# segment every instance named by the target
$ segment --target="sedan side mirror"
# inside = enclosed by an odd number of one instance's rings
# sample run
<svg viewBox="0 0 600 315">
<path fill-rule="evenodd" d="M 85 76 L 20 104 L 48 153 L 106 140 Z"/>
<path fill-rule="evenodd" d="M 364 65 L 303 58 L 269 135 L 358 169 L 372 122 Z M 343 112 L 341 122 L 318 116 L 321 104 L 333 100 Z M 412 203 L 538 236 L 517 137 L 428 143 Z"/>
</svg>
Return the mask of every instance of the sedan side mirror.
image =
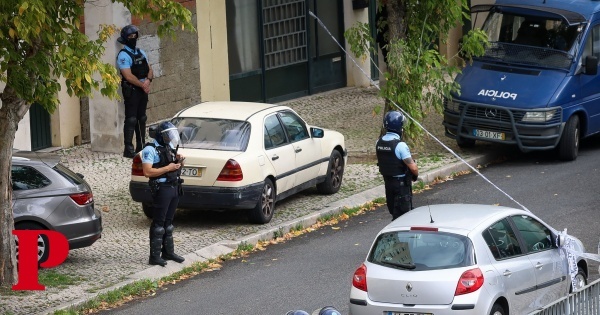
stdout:
<svg viewBox="0 0 600 315">
<path fill-rule="evenodd" d="M 324 130 L 320 128 L 312 127 L 309 129 L 311 130 L 311 134 L 313 138 L 323 138 L 324 134 Z"/>
<path fill-rule="evenodd" d="M 556 245 L 556 247 L 560 247 L 565 244 L 566 239 L 564 234 L 563 233 L 559 233 L 557 238 L 556 236 L 555 238 L 558 243 L 554 245 Z"/>
<path fill-rule="evenodd" d="M 588 75 L 596 75 L 598 71 L 598 57 L 594 56 L 586 56 L 585 61 L 585 74 Z"/>
</svg>

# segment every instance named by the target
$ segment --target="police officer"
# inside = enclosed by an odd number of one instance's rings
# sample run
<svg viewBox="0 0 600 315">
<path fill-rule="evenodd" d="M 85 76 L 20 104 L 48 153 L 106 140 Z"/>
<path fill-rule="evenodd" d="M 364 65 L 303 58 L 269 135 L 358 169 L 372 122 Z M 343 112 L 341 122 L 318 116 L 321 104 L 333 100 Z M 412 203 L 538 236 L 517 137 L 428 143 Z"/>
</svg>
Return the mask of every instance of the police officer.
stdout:
<svg viewBox="0 0 600 315">
<path fill-rule="evenodd" d="M 117 65 L 120 71 L 122 78 L 121 84 L 125 107 L 125 118 L 123 130 L 124 140 L 124 157 L 133 158 L 137 152 L 141 151 L 145 141 L 146 121 L 147 120 L 146 111 L 150 89 L 150 85 L 154 77 L 153 71 L 149 66 L 147 56 L 143 50 L 136 48 L 136 44 L 139 34 L 138 28 L 134 25 L 127 25 L 121 31 L 120 36 L 117 41 L 125 46 L 119 53 L 117 57 Z M 136 143 L 135 152 L 132 142 L 134 132 L 136 137 Z"/>
<path fill-rule="evenodd" d="M 383 125 L 387 132 L 377 141 L 376 148 L 376 153 L 380 172 L 383 176 L 384 180 L 387 206 L 393 220 L 412 209 L 412 181 L 416 181 L 418 176 L 418 168 L 416 163 L 412 158 L 410 151 L 406 143 L 401 140 L 403 127 L 405 119 L 404 115 L 398 111 L 390 111 L 385 114 Z"/>
<path fill-rule="evenodd" d="M 179 199 L 179 186 L 181 182 L 178 170 L 182 167 L 185 157 L 175 151 L 179 142 L 179 136 L 177 128 L 171 122 L 162 122 L 156 129 L 153 142 L 148 142 L 142 151 L 142 167 L 144 175 L 148 177 L 153 197 L 153 219 L 150 228 L 150 251 L 149 264 L 165 266 L 167 264 L 166 260 L 172 260 L 180 263 L 184 261 L 184 258 L 174 253 L 173 232 L 174 228 L 172 223 Z"/>
</svg>

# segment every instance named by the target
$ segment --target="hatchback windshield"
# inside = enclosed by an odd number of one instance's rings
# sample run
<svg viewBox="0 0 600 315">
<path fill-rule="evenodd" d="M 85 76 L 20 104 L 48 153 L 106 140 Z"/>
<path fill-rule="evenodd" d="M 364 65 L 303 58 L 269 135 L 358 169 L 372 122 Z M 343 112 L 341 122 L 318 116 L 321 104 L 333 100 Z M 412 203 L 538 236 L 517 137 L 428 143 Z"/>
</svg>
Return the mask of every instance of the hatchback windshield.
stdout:
<svg viewBox="0 0 600 315">
<path fill-rule="evenodd" d="M 467 237 L 454 234 L 439 232 L 417 231 L 399 231 L 382 234 L 378 237 L 373 247 L 369 256 L 368 261 L 372 263 L 394 268 L 418 271 L 425 270 L 445 269 L 469 266 L 474 265 L 474 260 L 471 242 Z"/>
<path fill-rule="evenodd" d="M 180 133 L 181 142 L 180 144 L 182 148 L 189 148 L 213 150 L 234 151 L 245 151 L 247 146 L 250 133 L 250 124 L 245 121 L 241 121 L 224 119 L 192 118 L 175 118 L 172 122 L 178 129 Z"/>
<path fill-rule="evenodd" d="M 522 11 L 512 12 L 510 8 L 498 8 L 496 12 L 491 11 L 482 29 L 487 34 L 491 45 L 487 48 L 484 56 L 480 58 L 515 64 L 526 64 L 538 66 L 568 69 L 576 52 L 574 44 L 581 29 L 579 25 L 570 25 L 564 20 L 554 16 L 540 16 L 538 11 L 536 15 L 523 15 Z"/>
</svg>

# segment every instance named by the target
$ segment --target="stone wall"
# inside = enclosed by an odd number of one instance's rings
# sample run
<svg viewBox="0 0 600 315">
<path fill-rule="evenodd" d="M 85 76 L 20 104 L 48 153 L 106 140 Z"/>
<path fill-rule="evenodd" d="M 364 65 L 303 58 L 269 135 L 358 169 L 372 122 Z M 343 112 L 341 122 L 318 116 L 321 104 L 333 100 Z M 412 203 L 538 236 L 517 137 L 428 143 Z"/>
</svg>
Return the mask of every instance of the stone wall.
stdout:
<svg viewBox="0 0 600 315">
<path fill-rule="evenodd" d="M 196 32 L 178 30 L 175 38 L 166 37 L 160 38 L 156 35 L 157 24 L 143 20 L 133 19 L 133 23 L 139 26 L 141 35 L 137 45 L 146 51 L 150 63 L 154 72 L 155 78 L 152 83 L 147 112 L 148 124 L 169 118 L 182 109 L 200 103 L 201 98 L 200 87 L 200 73 L 198 53 L 198 37 Z M 192 12 L 192 24 L 196 25 L 196 14 L 195 1 L 179 1 Z"/>
</svg>

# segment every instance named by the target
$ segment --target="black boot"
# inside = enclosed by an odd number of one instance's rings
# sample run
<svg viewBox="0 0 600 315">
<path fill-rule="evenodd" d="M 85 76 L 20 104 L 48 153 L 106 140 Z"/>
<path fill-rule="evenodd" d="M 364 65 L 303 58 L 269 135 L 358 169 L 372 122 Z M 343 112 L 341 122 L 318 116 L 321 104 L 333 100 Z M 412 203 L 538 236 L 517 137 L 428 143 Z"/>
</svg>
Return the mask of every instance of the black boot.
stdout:
<svg viewBox="0 0 600 315">
<path fill-rule="evenodd" d="M 134 129 L 124 129 L 124 150 L 123 157 L 129 158 L 133 158 L 135 155 L 134 148 L 132 142 L 134 134 Z"/>
<path fill-rule="evenodd" d="M 185 258 L 174 253 L 174 244 L 173 235 L 174 225 L 168 225 L 165 230 L 163 242 L 162 253 L 161 257 L 166 260 L 172 260 L 176 262 L 181 263 L 185 260 Z"/>
<path fill-rule="evenodd" d="M 155 227 L 151 226 L 150 231 L 150 248 L 149 265 L 159 265 L 163 267 L 167 265 L 167 261 L 166 261 L 160 257 L 161 248 L 163 241 L 163 237 L 165 233 L 165 229 L 162 227 Z"/>
</svg>

